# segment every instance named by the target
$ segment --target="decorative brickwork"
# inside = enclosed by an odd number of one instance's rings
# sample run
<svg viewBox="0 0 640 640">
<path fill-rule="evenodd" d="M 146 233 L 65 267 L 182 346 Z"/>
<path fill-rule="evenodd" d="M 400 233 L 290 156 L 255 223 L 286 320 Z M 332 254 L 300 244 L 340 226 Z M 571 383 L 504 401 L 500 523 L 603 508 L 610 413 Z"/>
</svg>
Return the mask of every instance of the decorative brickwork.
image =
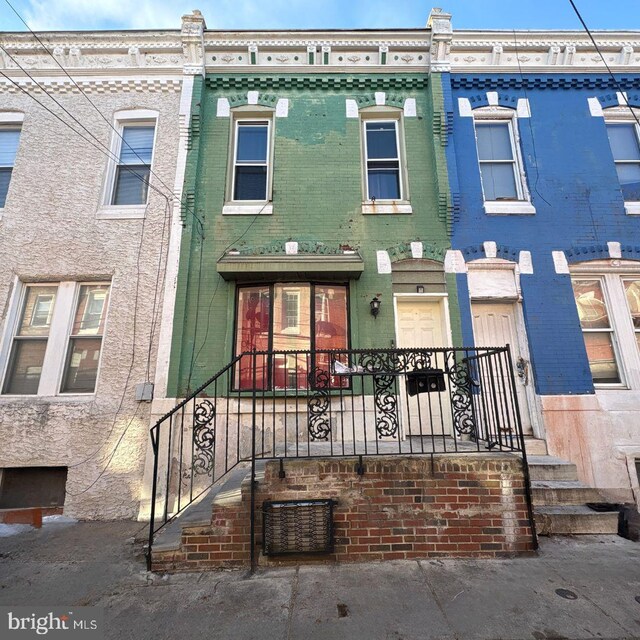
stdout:
<svg viewBox="0 0 640 640">
<path fill-rule="evenodd" d="M 318 556 L 285 556 L 270 558 L 260 557 L 260 564 L 315 562 L 350 562 L 439 557 L 499 557 L 531 552 L 532 546 L 521 460 L 515 456 L 488 455 L 468 457 L 436 456 L 433 461 L 428 457 L 387 457 L 365 461 L 365 475 L 357 476 L 353 459 L 298 460 L 285 463 L 286 478 L 280 480 L 277 462 L 268 463 L 256 493 L 256 545 L 260 546 L 261 530 L 260 510 L 263 500 L 289 500 L 319 498 L 334 498 L 335 547 L 333 554 Z M 154 571 L 183 571 L 248 566 L 250 556 L 250 483 L 245 481 L 237 501 L 214 505 L 211 527 L 184 528 L 180 550 L 153 553 Z"/>
</svg>

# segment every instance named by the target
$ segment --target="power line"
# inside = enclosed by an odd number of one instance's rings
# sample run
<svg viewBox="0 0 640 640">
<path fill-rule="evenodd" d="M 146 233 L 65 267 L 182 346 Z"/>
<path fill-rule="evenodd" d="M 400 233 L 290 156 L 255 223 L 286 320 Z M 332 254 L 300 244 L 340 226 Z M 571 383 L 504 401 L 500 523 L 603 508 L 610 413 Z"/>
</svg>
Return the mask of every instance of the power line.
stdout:
<svg viewBox="0 0 640 640">
<path fill-rule="evenodd" d="M 6 3 L 46 52 L 71 81 L 73 84 L 121 140 L 136 156 L 140 160 L 144 163 L 143 159 L 129 144 L 106 116 L 101 111 L 64 67 L 60 63 L 48 47 L 42 41 L 38 36 L 29 26 L 9 0 L 5 0 Z M 181 207 L 184 203 L 185 210 L 191 214 L 199 223 L 203 233 L 203 225 L 201 220 L 194 211 L 189 210 L 188 203 L 184 201 L 184 195 L 181 199 Z M 149 171 L 169 192 L 173 200 L 173 191 L 150 166 Z M 15 60 L 14 58 L 10 56 L 13 61 L 26 73 Z"/>
<path fill-rule="evenodd" d="M 189 392 L 193 371 L 194 365 L 206 343 L 208 336 L 210 324 L 210 317 L 213 303 L 219 287 L 221 277 L 219 276 L 216 285 L 209 302 L 207 313 L 207 318 L 205 334 L 198 350 L 194 357 L 195 349 L 195 344 L 197 336 L 198 313 L 196 316 L 196 324 L 194 330 L 194 341 L 192 350 L 187 389 Z M 220 259 L 224 256 L 227 250 L 242 239 L 248 232 L 269 203 L 267 201 L 254 217 L 251 222 L 240 236 L 235 239 L 223 249 Z M 196 308 L 199 309 L 200 283 L 199 277 Z M 200 273 L 202 267 L 200 262 Z M 201 248 L 201 257 L 202 255 L 202 246 Z"/>
<path fill-rule="evenodd" d="M 32 78 L 23 70 L 27 76 L 51 98 L 66 113 L 96 140 L 97 144 L 87 137 L 30 93 L 1 70 L 0 74 L 43 108 L 84 140 L 106 156 L 111 160 L 116 160 L 111 152 L 105 153 L 98 145 L 105 146 L 65 108 L 61 105 Z M 146 219 L 146 215 L 142 221 L 140 240 L 137 255 L 137 274 L 134 310 L 133 345 L 132 357 L 120 402 L 115 414 L 113 423 L 105 441 L 106 442 L 112 433 L 124 401 L 131 377 L 135 361 L 138 307 L 140 280 L 140 260 L 144 238 L 144 234 Z M 156 313 L 158 286 L 163 253 L 164 239 L 169 211 L 169 200 L 165 194 L 159 191 L 157 192 L 165 199 L 165 214 L 163 220 L 163 228 L 156 280 L 156 288 L 154 292 L 154 304 L 152 312 L 153 323 L 150 336 L 149 349 L 147 361 L 147 376 L 149 371 L 150 357 L 156 323 L 155 319 Z M 72 468 L 84 464 L 95 457 L 102 448 L 104 444 L 82 461 L 68 466 Z M 139 409 L 139 404 L 134 416 L 126 427 L 117 444 L 110 456 L 111 461 L 121 441 L 136 415 Z M 134 172 L 132 173 L 142 180 L 141 176 Z M 105 466 L 99 477 L 107 470 Z M 98 479 L 80 494 L 89 489 Z M 12 60 L 14 58 L 5 51 Z M 14 60 L 18 67 L 23 68 Z"/>
<path fill-rule="evenodd" d="M 538 190 L 538 185 L 540 176 L 539 171 L 535 137 L 533 132 L 532 117 L 527 118 L 532 142 L 532 147 L 535 163 L 536 178 L 534 184 L 534 191 L 541 199 L 544 202 L 549 206 L 551 205 Z M 518 44 L 515 29 L 513 30 L 515 55 L 519 71 L 520 79 L 523 82 L 523 74 L 519 56 Z M 528 101 L 528 95 L 526 83 L 522 82 L 525 99 Z"/>
<path fill-rule="evenodd" d="M 0 44 L 0 50 L 4 51 L 25 74 L 39 88 L 56 104 L 86 131 L 96 142 L 94 142 L 76 129 L 58 114 L 49 108 L 18 83 L 8 76 L 7 74 L 0 70 L 1 75 L 38 104 L 62 123 L 108 158 L 112 162 L 118 163 L 118 158 L 90 131 L 80 122 L 25 70 L 21 67 L 9 53 Z M 156 192 L 167 201 L 169 200 L 166 195 L 127 165 L 119 165 L 139 180 L 149 188 Z M 106 153 L 103 149 L 107 149 Z"/>
<path fill-rule="evenodd" d="M 614 83 L 636 123 L 640 126 L 640 120 L 628 101 L 626 94 L 608 64 L 600 48 L 596 42 L 592 34 L 581 15 L 573 0 L 568 0 L 589 37 L 597 52 L 602 60 L 609 75 Z"/>
</svg>

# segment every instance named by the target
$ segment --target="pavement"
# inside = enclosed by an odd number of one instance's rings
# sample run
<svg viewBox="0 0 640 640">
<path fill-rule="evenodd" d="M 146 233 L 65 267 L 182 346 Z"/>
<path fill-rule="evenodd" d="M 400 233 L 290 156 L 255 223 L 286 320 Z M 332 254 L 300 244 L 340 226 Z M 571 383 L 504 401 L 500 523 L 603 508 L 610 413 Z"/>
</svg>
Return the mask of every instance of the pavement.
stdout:
<svg viewBox="0 0 640 640">
<path fill-rule="evenodd" d="M 261 569 L 251 578 L 245 570 L 162 576 L 146 573 L 140 545 L 133 540 L 142 523 L 128 522 L 51 523 L 39 530 L 29 530 L 10 537 L 0 537 L 0 606 L 96 606 L 105 608 L 105 637 L 122 640 L 175 638 L 237 640 L 333 640 L 518 639 L 537 640 L 598 638 L 603 639 L 640 638 L 640 544 L 616 536 L 542 539 L 538 557 L 497 560 L 435 560 Z M 20 633 L 1 630 L 1 639 L 20 638 Z M 97 637 L 88 631 L 86 638 Z"/>
</svg>

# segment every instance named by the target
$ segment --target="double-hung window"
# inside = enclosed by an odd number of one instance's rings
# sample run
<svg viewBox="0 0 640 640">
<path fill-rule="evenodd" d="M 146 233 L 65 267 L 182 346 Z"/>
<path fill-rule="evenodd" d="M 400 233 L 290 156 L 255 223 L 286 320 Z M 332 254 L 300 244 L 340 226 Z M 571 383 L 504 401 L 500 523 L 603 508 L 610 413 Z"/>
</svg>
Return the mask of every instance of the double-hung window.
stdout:
<svg viewBox="0 0 640 640">
<path fill-rule="evenodd" d="M 59 285 L 30 285 L 25 288 L 21 312 L 12 343 L 8 366 L 3 388 L 3 394 L 31 395 L 37 394 L 41 376 L 51 328 L 51 322 Z"/>
<path fill-rule="evenodd" d="M 502 200 L 522 200 L 522 189 L 518 174 L 512 125 L 512 121 L 481 121 L 476 123 L 476 135 L 481 176 L 485 200 L 495 201 Z"/>
<path fill-rule="evenodd" d="M 608 265 L 599 261 L 572 266 L 572 281 L 574 294 L 594 384 L 600 387 L 625 387 L 631 389 L 640 389 L 640 268 L 637 263 L 623 261 L 615 270 Z"/>
<path fill-rule="evenodd" d="M 17 152 L 21 132 L 19 127 L 11 126 L 13 127 L 0 127 L 0 208 L 4 208 Z"/>
<path fill-rule="evenodd" d="M 126 124 L 121 127 L 119 143 L 118 162 L 115 168 L 113 187 L 110 204 L 115 206 L 130 205 L 146 205 L 148 196 L 148 186 L 151 172 L 155 127 L 153 123 L 139 123 L 134 124 Z"/>
<path fill-rule="evenodd" d="M 21 395 L 46 395 L 91 393 L 95 392 L 109 296 L 110 285 L 106 283 L 91 283 L 62 282 L 23 285 L 19 309 L 12 334 L 8 360 L 2 388 L 2 394 Z"/>
<path fill-rule="evenodd" d="M 92 393 L 95 389 L 97 377 L 99 360 L 101 351 L 109 289 L 109 285 L 81 285 L 79 291 L 74 318 L 70 334 L 64 376 L 61 389 L 61 393 Z"/>
<path fill-rule="evenodd" d="M 363 124 L 364 128 L 364 146 L 366 169 L 367 200 L 376 201 L 390 201 L 403 199 L 402 173 L 400 158 L 400 149 L 397 120 L 365 120 Z"/>
<path fill-rule="evenodd" d="M 269 179 L 270 120 L 236 120 L 235 125 L 235 144 L 233 160 L 233 170 L 232 199 L 237 202 L 266 202 L 269 198 Z"/>
<path fill-rule="evenodd" d="M 594 384 L 618 384 L 622 382 L 620 374 L 615 333 L 608 309 L 603 282 L 600 278 L 576 279 L 572 281 L 575 300 L 577 308 L 592 376 Z"/>
<path fill-rule="evenodd" d="M 516 112 L 511 109 L 499 107 L 485 107 L 474 110 L 474 121 L 478 159 L 485 211 L 494 214 L 525 214 L 536 213 L 531 203 L 524 173 L 519 140 Z"/>
<path fill-rule="evenodd" d="M 626 279 L 626 278 L 622 280 L 628 307 L 632 322 L 635 340 L 640 353 L 640 278 Z"/>
<path fill-rule="evenodd" d="M 640 126 L 634 122 L 611 122 L 606 125 L 610 144 L 620 185 L 625 202 L 640 202 Z"/>
</svg>

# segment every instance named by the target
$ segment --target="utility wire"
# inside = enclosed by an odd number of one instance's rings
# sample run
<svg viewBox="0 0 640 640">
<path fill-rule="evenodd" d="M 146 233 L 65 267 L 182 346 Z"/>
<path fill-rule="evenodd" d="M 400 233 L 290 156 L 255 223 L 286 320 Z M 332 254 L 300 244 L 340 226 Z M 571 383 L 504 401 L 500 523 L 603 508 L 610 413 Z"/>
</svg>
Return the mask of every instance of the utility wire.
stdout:
<svg viewBox="0 0 640 640">
<path fill-rule="evenodd" d="M 106 145 L 81 122 L 34 78 L 30 75 L 28 71 L 22 67 L 14 57 L 0 43 L 0 48 L 33 83 L 93 139 L 95 143 L 90 141 L 61 117 L 38 100 L 18 83 L 2 72 L 2 75 L 23 92 L 31 97 L 59 120 L 77 134 L 90 143 L 110 160 L 134 176 L 149 188 L 157 193 L 166 200 L 169 200 L 166 194 L 150 183 L 146 178 L 135 172 L 132 168 L 125 164 L 119 164 L 119 160 L 107 145 Z M 200 224 L 202 228 L 202 221 L 194 215 Z"/>
<path fill-rule="evenodd" d="M 5 2 L 43 48 L 56 64 L 65 74 L 69 78 L 73 84 L 121 140 L 136 156 L 140 160 L 146 164 L 144 160 L 124 138 L 122 135 L 106 116 L 101 111 L 64 67 L 60 63 L 49 48 L 45 45 L 35 32 L 31 29 L 26 21 L 22 17 L 9 0 L 5 0 Z M 201 220 L 194 211 L 190 210 L 188 204 L 183 197 L 181 200 L 181 204 L 200 224 L 202 232 L 203 225 Z M 164 182 L 160 176 L 149 167 L 150 172 L 169 192 L 173 198 L 173 190 Z M 13 57 L 10 56 L 14 63 L 18 64 Z M 25 70 L 18 65 L 23 71 Z"/>
<path fill-rule="evenodd" d="M 536 176 L 533 189 L 543 202 L 544 202 L 550 207 L 551 205 L 538 190 L 538 185 L 540 176 L 539 171 L 535 137 L 533 132 L 532 117 L 527 118 L 532 142 L 532 147 L 535 163 Z M 519 57 L 519 52 L 517 38 L 515 29 L 513 30 L 515 54 L 519 71 L 520 79 L 522 83 L 524 95 L 528 103 L 528 96 L 526 84 L 524 80 L 523 73 Z"/>
<path fill-rule="evenodd" d="M 573 0 L 569 0 L 569 2 L 589 37 L 597 52 L 602 60 L 607 71 L 614 83 L 619 93 L 623 98 L 625 104 L 638 125 L 640 127 L 640 120 L 628 101 L 626 94 L 608 64 L 599 46 L 596 42 L 592 34 L 581 15 Z"/>
<path fill-rule="evenodd" d="M 18 65 L 29 78 L 54 102 L 89 134 L 92 139 L 88 138 L 55 112 L 48 107 L 22 86 L 0 70 L 0 74 L 26 95 L 32 99 L 43 108 L 79 136 L 86 142 L 90 144 L 111 161 L 118 164 L 119 160 L 104 143 L 103 143 L 76 118 L 19 65 Z M 169 200 L 166 195 L 159 190 L 127 165 L 118 165 L 133 175 L 149 188 L 158 193 L 168 204 Z M 11 55 L 0 44 L 0 50 L 4 51 L 17 64 Z"/>
<path fill-rule="evenodd" d="M 197 352 L 194 357 L 195 349 L 195 345 L 197 334 L 197 315 L 194 338 L 194 343 L 191 356 L 191 360 L 187 385 L 187 391 L 190 391 L 191 382 L 194 366 L 204 347 L 208 336 L 210 324 L 210 317 L 213 303 L 219 287 L 221 278 L 219 275 L 215 287 L 209 302 L 207 313 L 207 318 L 205 334 Z M 269 202 L 267 202 L 253 218 L 251 222 L 240 236 L 235 239 L 223 249 L 220 258 L 224 257 L 226 251 L 243 238 L 249 231 L 262 213 Z M 200 284 L 198 285 L 197 299 L 199 299 L 200 291 Z M 198 303 L 195 308 L 199 308 Z M 202 247 L 201 254 L 202 256 Z"/>
<path fill-rule="evenodd" d="M 72 114 L 42 87 L 0 44 L 0 48 L 4 51 L 24 73 L 76 123 L 92 137 L 88 138 L 60 116 L 49 108 L 18 83 L 1 71 L 1 75 L 75 133 L 112 161 L 118 160 L 105 145 Z M 135 361 L 138 307 L 140 276 L 140 260 L 144 235 L 146 215 L 142 222 L 140 241 L 137 254 L 137 277 L 134 310 L 133 349 L 131 361 L 120 401 L 113 422 L 105 440 L 106 443 L 114 429 L 126 395 Z M 151 185 L 138 174 L 130 170 L 136 177 L 153 189 L 165 199 L 165 213 L 163 221 L 163 228 L 154 295 L 154 304 L 152 312 L 152 324 L 147 361 L 147 378 L 150 368 L 150 360 L 154 335 L 157 322 L 156 315 L 158 288 L 163 251 L 164 239 L 169 211 L 169 198 L 163 193 Z M 92 487 L 106 471 L 116 452 L 118 447 L 136 416 L 140 406 L 139 404 L 134 415 L 120 437 L 116 446 L 109 456 L 109 461 L 96 480 L 82 492 L 69 495 L 79 495 Z M 69 466 L 73 468 L 84 464 L 95 457 L 103 447 L 104 443 L 82 461 Z M 105 152 L 100 147 L 107 148 Z"/>
</svg>

